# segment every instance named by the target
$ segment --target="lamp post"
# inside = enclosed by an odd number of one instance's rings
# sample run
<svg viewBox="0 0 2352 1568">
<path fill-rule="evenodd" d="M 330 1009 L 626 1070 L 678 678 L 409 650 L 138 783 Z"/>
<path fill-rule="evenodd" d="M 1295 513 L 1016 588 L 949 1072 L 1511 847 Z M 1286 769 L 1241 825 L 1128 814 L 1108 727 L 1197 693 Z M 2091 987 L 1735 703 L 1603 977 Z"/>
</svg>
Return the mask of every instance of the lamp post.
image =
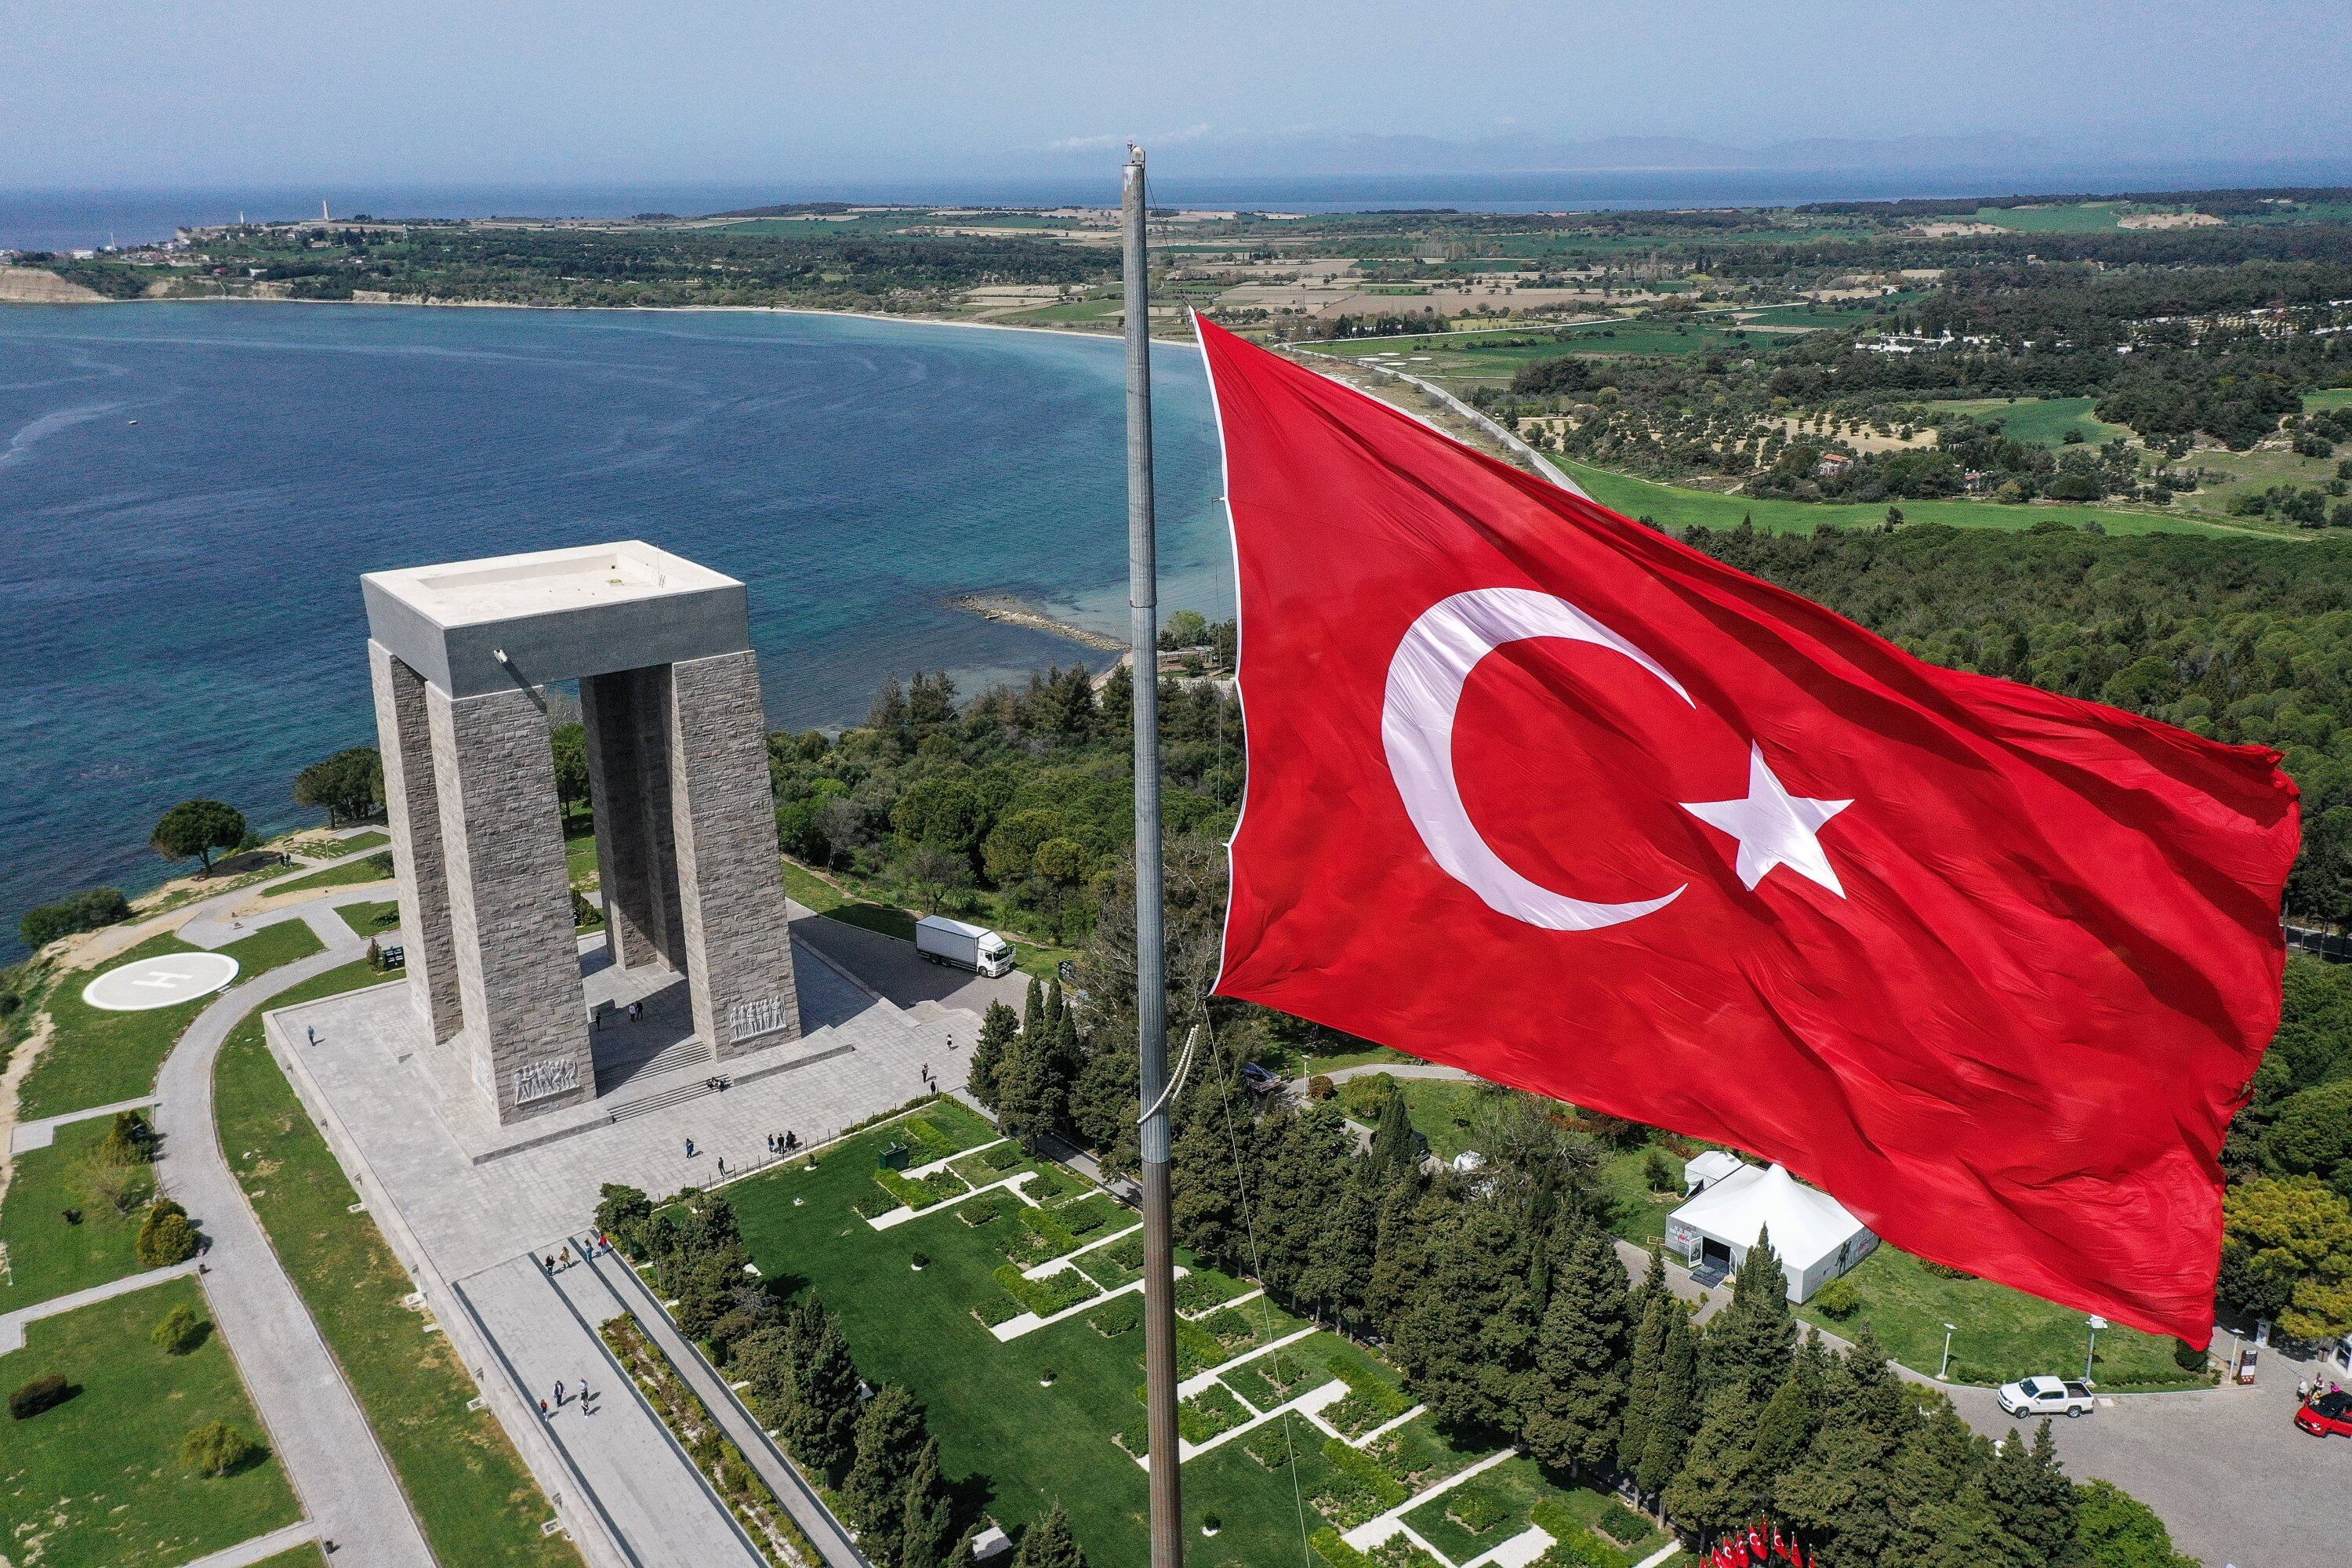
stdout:
<svg viewBox="0 0 2352 1568">
<path fill-rule="evenodd" d="M 1938 1381 L 1947 1380 L 1950 1360 L 1950 1352 L 1952 1338 L 1957 1330 L 1955 1325 L 1947 1322 L 1942 1325 L 1946 1331 L 1942 1357 L 1937 1376 Z"/>
<path fill-rule="evenodd" d="M 2096 1333 L 2109 1325 L 2102 1316 L 2094 1313 L 2087 1320 L 2089 1331 L 2089 1344 L 2086 1351 L 2085 1368 L 2083 1381 L 2087 1384 L 2093 1381 L 2093 1367 L 2095 1357 Z"/>
</svg>

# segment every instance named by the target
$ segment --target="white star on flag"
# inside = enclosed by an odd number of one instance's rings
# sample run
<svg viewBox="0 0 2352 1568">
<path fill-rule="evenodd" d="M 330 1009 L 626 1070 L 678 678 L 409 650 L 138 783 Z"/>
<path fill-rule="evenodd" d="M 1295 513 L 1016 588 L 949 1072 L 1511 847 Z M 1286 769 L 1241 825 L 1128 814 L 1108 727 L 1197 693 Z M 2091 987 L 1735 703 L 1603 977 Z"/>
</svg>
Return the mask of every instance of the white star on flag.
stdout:
<svg viewBox="0 0 2352 1568">
<path fill-rule="evenodd" d="M 1685 810 L 1735 838 L 1739 843 L 1735 871 L 1751 891 L 1774 867 L 1784 866 L 1843 898 L 1843 888 L 1817 837 L 1820 828 L 1853 802 L 1791 796 L 1766 763 L 1759 744 L 1752 744 L 1748 795 L 1744 799 L 1701 803 L 1681 803 Z"/>
</svg>

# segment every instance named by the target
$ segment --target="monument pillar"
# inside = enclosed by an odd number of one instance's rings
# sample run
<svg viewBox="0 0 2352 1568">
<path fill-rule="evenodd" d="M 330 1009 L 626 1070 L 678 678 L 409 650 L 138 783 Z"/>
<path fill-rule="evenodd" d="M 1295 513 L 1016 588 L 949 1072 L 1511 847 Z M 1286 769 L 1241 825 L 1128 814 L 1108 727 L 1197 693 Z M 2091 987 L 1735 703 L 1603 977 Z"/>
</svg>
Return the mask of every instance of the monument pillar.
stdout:
<svg viewBox="0 0 2352 1568">
<path fill-rule="evenodd" d="M 372 638 L 369 652 L 383 772 L 387 826 L 394 868 L 407 984 L 435 1042 L 446 1041 L 461 1031 L 463 1017 L 451 930 L 449 900 L 424 678 Z"/>
</svg>

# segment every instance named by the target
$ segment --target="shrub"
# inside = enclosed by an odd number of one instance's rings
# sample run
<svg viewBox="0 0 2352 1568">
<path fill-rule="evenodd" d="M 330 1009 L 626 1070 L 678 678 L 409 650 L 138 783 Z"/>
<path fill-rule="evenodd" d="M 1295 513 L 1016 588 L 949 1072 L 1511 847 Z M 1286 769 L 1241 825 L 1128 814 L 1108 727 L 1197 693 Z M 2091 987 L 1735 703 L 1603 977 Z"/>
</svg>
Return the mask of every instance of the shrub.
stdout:
<svg viewBox="0 0 2352 1568">
<path fill-rule="evenodd" d="M 992 1145 L 982 1152 L 979 1158 L 990 1170 L 1002 1173 L 1009 1170 L 1022 1163 L 1026 1154 L 1018 1143 L 1007 1141 Z"/>
<path fill-rule="evenodd" d="M 1457 1488 L 1446 1497 L 1445 1515 L 1472 1535 L 1482 1535 L 1509 1517 L 1510 1511 L 1492 1487 L 1474 1481 L 1471 1485 Z"/>
<path fill-rule="evenodd" d="M 9 1396 L 9 1407 L 13 1418 L 19 1421 L 27 1420 L 68 1401 L 79 1391 L 64 1375 L 52 1373 L 34 1379 L 15 1390 Z"/>
<path fill-rule="evenodd" d="M 258 1451 L 257 1444 L 224 1421 L 215 1420 L 190 1430 L 182 1440 L 181 1452 L 183 1461 L 192 1472 L 201 1477 L 215 1478 L 225 1475 L 255 1457 Z"/>
<path fill-rule="evenodd" d="M 2175 1363 L 2184 1371 L 2200 1373 L 2206 1370 L 2209 1357 L 2207 1351 L 2197 1349 L 2182 1340 L 2175 1338 L 2172 1353 Z"/>
<path fill-rule="evenodd" d="M 1863 1306 L 1859 1291 L 1847 1279 L 1838 1278 L 1825 1284 L 1812 1298 L 1812 1304 L 1822 1312 L 1841 1321 L 1852 1317 Z"/>
<path fill-rule="evenodd" d="M 1662 1152 L 1654 1148 L 1650 1150 L 1643 1163 L 1643 1181 L 1648 1191 L 1654 1193 L 1664 1193 L 1674 1191 L 1677 1184 L 1670 1165 Z"/>
<path fill-rule="evenodd" d="M 961 1221 L 968 1226 L 976 1227 L 992 1223 L 1003 1217 L 1009 1204 L 1001 1194 L 992 1193 L 982 1195 L 958 1206 L 954 1211 Z"/>
<path fill-rule="evenodd" d="M 1197 1314 L 1242 1293 L 1244 1288 L 1237 1281 L 1213 1271 L 1194 1269 L 1175 1282 L 1174 1301 L 1180 1311 Z"/>
<path fill-rule="evenodd" d="M 1309 1078 L 1307 1089 L 1309 1100 L 1318 1102 L 1330 1099 L 1336 1091 L 1332 1079 L 1327 1075 L 1318 1074 Z"/>
<path fill-rule="evenodd" d="M 1097 1332 L 1107 1338 L 1116 1338 L 1141 1326 L 1142 1304 L 1139 1294 L 1130 1292 L 1115 1298 L 1087 1316 L 1087 1321 Z"/>
<path fill-rule="evenodd" d="M 1924 1270 L 1931 1276 L 1943 1279 L 1963 1280 L 1979 1278 L 1966 1269 L 1922 1258 L 1920 1262 Z"/>
<path fill-rule="evenodd" d="M 1315 1531 L 1309 1539 L 1309 1543 L 1317 1555 L 1330 1568 L 1373 1568 L 1372 1561 L 1367 1555 L 1346 1544 L 1338 1531 L 1328 1526 Z"/>
<path fill-rule="evenodd" d="M 198 1249 L 198 1237 L 183 1206 L 169 1199 L 162 1199 L 150 1205 L 135 1239 L 135 1250 L 140 1262 L 150 1268 L 161 1268 L 182 1263 L 194 1257 Z"/>
<path fill-rule="evenodd" d="M 155 1158 L 154 1133 L 137 1110 L 123 1110 L 116 1113 L 100 1152 L 100 1159 L 106 1164 L 119 1168 L 151 1163 Z"/>
<path fill-rule="evenodd" d="M 190 1352 L 202 1342 L 209 1324 L 185 1303 L 174 1307 L 156 1326 L 151 1335 L 152 1342 L 168 1353 L 180 1356 Z"/>
<path fill-rule="evenodd" d="M 1249 1416 L 1237 1399 L 1221 1384 L 1213 1384 L 1179 1404 L 1179 1431 L 1183 1439 L 1197 1446 L 1246 1420 Z"/>
<path fill-rule="evenodd" d="M 1067 1268 L 1040 1279 L 1028 1279 L 1016 1266 L 1008 1263 L 996 1268 L 993 1278 L 1022 1308 L 1044 1318 L 1076 1305 L 1096 1293 L 1091 1283 L 1082 1273 Z"/>
<path fill-rule="evenodd" d="M 19 930 L 26 948 L 37 950 L 61 937 L 100 928 L 127 919 L 132 911 L 121 889 L 100 888 L 81 891 L 58 903 L 36 908 L 24 914 Z"/>
</svg>

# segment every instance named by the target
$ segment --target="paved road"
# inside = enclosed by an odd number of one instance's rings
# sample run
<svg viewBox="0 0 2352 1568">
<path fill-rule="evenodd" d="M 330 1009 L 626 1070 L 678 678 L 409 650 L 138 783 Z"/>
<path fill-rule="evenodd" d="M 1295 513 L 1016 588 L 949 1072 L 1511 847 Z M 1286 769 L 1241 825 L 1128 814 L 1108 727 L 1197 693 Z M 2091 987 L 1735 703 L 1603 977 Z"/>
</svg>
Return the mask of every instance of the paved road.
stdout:
<svg viewBox="0 0 2352 1568">
<path fill-rule="evenodd" d="M 789 904 L 792 934 L 833 960 L 872 992 L 906 1009 L 928 1000 L 982 1015 L 991 1001 L 1003 1001 L 1018 1012 L 1024 1005 L 1029 977 L 1022 971 L 993 979 L 922 959 L 909 942 L 819 915 L 804 906 Z"/>
<path fill-rule="evenodd" d="M 204 1281 L 215 1319 L 305 1509 L 322 1536 L 338 1543 L 337 1562 L 356 1568 L 427 1568 L 434 1561 L 387 1461 L 328 1348 L 247 1204 L 220 1146 L 214 1119 L 213 1070 L 221 1047 L 236 1025 L 271 997 L 362 955 L 365 943 L 337 919 L 340 931 L 325 951 L 232 987 L 198 1016 L 166 1058 L 158 1080 L 154 1123 L 165 1140 L 166 1156 L 159 1169 L 163 1190 L 186 1207 L 210 1239 Z"/>
</svg>

